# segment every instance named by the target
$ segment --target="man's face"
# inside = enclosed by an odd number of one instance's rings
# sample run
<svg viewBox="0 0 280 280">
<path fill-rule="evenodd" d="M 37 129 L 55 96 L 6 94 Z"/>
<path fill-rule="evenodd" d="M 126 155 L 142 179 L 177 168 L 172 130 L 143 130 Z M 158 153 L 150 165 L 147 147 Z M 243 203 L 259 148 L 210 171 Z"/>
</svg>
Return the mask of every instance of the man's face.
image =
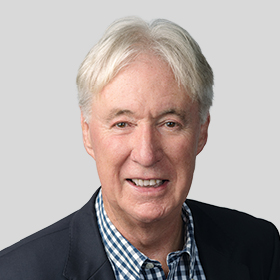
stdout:
<svg viewBox="0 0 280 280">
<path fill-rule="evenodd" d="M 173 74 L 165 63 L 152 56 L 142 55 L 132 64 L 123 70 L 94 98 L 90 123 L 85 123 L 82 115 L 82 124 L 84 143 L 88 153 L 95 159 L 101 184 L 105 209 L 109 217 L 113 221 L 121 220 L 130 223 L 149 223 L 161 220 L 170 220 L 179 215 L 183 201 L 187 196 L 191 185 L 195 164 L 196 155 L 202 150 L 206 142 L 209 119 L 202 126 L 200 122 L 198 104 L 192 101 L 183 88 L 179 88 Z"/>
</svg>

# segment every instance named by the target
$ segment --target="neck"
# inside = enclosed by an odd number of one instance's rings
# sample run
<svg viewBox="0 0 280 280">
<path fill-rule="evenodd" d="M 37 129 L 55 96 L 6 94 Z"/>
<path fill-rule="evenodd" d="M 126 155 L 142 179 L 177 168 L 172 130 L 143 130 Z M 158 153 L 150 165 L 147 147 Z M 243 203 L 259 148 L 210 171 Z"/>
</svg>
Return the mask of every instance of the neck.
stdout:
<svg viewBox="0 0 280 280">
<path fill-rule="evenodd" d="M 182 250 L 184 241 L 183 224 L 181 216 L 181 212 L 177 211 L 176 215 L 163 220 L 151 222 L 152 223 L 145 223 L 137 221 L 133 221 L 118 217 L 115 216 L 110 210 L 105 207 L 108 217 L 120 233 L 136 248 L 145 255 L 151 259 L 159 261 L 162 265 L 162 267 L 166 275 L 168 274 L 168 267 L 166 261 L 168 253 L 176 251 Z"/>
</svg>

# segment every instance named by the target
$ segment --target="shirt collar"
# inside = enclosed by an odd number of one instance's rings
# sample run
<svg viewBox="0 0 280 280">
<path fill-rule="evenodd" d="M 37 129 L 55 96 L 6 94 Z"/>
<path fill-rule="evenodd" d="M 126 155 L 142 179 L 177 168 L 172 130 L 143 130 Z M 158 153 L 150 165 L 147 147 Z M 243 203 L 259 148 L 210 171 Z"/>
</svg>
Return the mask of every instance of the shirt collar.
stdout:
<svg viewBox="0 0 280 280">
<path fill-rule="evenodd" d="M 109 219 L 104 208 L 101 189 L 95 202 L 96 213 L 98 225 L 102 238 L 106 252 L 116 274 L 123 273 L 127 270 L 129 274 L 133 275 L 137 280 L 141 272 L 141 268 L 145 267 L 146 263 L 151 260 L 134 247 L 128 240 L 124 238 Z M 182 251 L 178 251 L 170 253 L 167 258 L 167 264 L 176 261 L 178 262 L 178 258 L 183 254 L 187 252 L 188 258 L 189 275 L 193 275 L 195 262 L 195 246 L 193 218 L 190 210 L 185 201 L 182 206 L 182 217 L 185 227 L 185 243 Z M 119 272 L 117 267 L 121 267 L 122 268 Z"/>
<path fill-rule="evenodd" d="M 100 191 L 97 197 L 95 206 L 96 208 L 97 219 L 99 228 L 105 248 L 107 254 L 114 268 L 120 264 L 124 269 L 128 270 L 130 274 L 134 275 L 136 280 L 138 275 L 142 265 L 146 261 L 147 257 L 135 248 L 129 241 L 124 238 L 112 223 L 108 217 L 105 211 L 102 196 L 102 192 Z"/>
</svg>

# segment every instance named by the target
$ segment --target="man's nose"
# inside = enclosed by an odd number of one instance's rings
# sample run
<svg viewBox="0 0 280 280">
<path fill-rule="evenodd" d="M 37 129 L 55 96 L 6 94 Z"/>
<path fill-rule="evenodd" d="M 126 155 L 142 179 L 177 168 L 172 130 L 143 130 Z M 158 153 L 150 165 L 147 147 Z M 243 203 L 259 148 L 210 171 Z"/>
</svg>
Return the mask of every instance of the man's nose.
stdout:
<svg viewBox="0 0 280 280">
<path fill-rule="evenodd" d="M 132 160 L 138 163 L 143 166 L 147 167 L 152 166 L 161 160 L 163 154 L 161 144 L 161 138 L 159 132 L 154 128 L 148 125 L 146 125 L 139 128 L 137 128 L 137 133 L 135 133 L 133 140 L 133 146 L 131 154 Z"/>
</svg>

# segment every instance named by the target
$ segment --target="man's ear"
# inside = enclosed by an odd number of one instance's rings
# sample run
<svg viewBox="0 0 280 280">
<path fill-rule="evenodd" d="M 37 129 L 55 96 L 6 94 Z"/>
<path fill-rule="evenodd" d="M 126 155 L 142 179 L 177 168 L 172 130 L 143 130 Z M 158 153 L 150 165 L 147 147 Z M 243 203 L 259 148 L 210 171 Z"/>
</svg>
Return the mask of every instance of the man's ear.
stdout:
<svg viewBox="0 0 280 280">
<path fill-rule="evenodd" d="M 202 151 L 207 141 L 208 135 L 208 129 L 210 121 L 210 115 L 209 112 L 206 120 L 202 125 L 201 123 L 200 132 L 198 143 L 197 150 L 197 155 Z"/>
<path fill-rule="evenodd" d="M 81 113 L 81 125 L 82 129 L 83 139 L 84 146 L 88 154 L 94 158 L 95 159 L 94 151 L 92 143 L 92 139 L 91 138 L 89 125 L 87 121 L 85 119 L 82 112 Z"/>
</svg>

